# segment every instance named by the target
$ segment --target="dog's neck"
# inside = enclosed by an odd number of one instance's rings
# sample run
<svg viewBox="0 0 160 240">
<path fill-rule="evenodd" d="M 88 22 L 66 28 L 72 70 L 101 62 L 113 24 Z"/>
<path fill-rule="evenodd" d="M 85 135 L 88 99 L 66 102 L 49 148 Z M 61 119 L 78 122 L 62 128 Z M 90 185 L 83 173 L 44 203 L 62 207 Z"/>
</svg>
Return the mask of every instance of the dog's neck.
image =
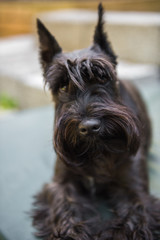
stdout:
<svg viewBox="0 0 160 240">
<path fill-rule="evenodd" d="M 111 153 L 113 154 L 105 154 L 107 155 L 100 154 L 91 159 L 89 159 L 88 163 L 85 163 L 81 166 L 74 167 L 72 166 L 67 166 L 67 167 L 71 172 L 79 175 L 82 180 L 83 178 L 87 185 L 93 185 L 93 182 L 102 183 L 111 182 L 115 177 L 119 171 L 120 168 L 124 168 L 125 165 L 130 164 L 125 162 L 128 156 L 129 155 L 125 153 L 119 154 L 115 154 Z"/>
</svg>

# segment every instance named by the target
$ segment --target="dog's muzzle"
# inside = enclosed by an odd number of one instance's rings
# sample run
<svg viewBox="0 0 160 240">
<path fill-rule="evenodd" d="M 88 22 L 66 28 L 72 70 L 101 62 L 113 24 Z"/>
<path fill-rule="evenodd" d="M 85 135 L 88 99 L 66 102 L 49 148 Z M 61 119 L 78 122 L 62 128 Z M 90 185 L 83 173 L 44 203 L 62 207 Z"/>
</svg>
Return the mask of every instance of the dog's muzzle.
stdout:
<svg viewBox="0 0 160 240">
<path fill-rule="evenodd" d="M 96 119 L 86 119 L 82 121 L 81 121 L 78 127 L 79 133 L 82 136 L 86 136 L 92 134 L 98 134 L 98 133 L 100 130 L 100 120 Z"/>
</svg>

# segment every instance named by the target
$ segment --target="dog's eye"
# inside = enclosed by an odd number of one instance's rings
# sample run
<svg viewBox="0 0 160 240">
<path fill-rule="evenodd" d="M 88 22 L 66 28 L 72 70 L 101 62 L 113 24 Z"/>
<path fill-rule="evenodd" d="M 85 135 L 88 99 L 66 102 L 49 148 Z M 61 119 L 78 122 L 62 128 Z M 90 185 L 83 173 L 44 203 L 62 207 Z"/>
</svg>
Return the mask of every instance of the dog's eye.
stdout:
<svg viewBox="0 0 160 240">
<path fill-rule="evenodd" d="M 60 92 L 66 92 L 68 90 L 68 86 L 67 85 L 63 85 L 65 86 L 62 86 L 59 88 Z"/>
<path fill-rule="evenodd" d="M 69 82 L 67 78 L 65 80 L 64 78 L 61 82 L 60 86 L 59 87 L 59 91 L 62 92 L 67 92 L 68 90 L 68 88 Z"/>
</svg>

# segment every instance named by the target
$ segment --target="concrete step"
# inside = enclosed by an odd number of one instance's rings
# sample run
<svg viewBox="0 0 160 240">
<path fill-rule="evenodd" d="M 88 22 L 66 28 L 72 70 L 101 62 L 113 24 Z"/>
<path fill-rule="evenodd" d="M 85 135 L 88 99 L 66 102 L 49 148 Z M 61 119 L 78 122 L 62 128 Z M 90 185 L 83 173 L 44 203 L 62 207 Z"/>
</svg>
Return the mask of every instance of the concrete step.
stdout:
<svg viewBox="0 0 160 240">
<path fill-rule="evenodd" d="M 106 22 L 105 27 L 114 48 L 119 57 L 128 61 L 132 61 L 144 63 L 153 63 L 160 64 L 160 13 L 156 13 L 128 12 L 105 12 L 104 18 Z M 94 30 L 97 19 L 97 12 L 93 11 L 72 9 L 73 10 L 62 10 L 53 12 L 49 12 L 38 15 L 38 16 L 54 34 L 62 47 L 66 50 L 70 50 L 79 49 L 85 47 L 91 44 Z"/>
<path fill-rule="evenodd" d="M 13 98 L 17 100 L 18 104 L 21 109 L 41 106 L 47 104 L 51 102 L 50 94 L 46 91 L 44 94 L 43 87 L 43 81 L 42 72 L 39 63 L 38 58 L 38 50 L 35 44 L 35 37 L 32 35 L 24 35 L 20 36 L 0 39 L 0 93 L 6 93 Z"/>
</svg>

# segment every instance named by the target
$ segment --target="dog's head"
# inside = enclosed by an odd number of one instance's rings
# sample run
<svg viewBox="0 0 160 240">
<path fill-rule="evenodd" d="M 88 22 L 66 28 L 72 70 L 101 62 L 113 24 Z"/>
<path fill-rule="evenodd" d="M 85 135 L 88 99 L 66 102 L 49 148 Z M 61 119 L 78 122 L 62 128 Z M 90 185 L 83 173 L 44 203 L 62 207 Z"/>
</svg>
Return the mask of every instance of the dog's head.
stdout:
<svg viewBox="0 0 160 240">
<path fill-rule="evenodd" d="M 44 73 L 45 83 L 49 84 L 55 103 L 55 126 L 54 141 L 55 149 L 58 155 L 65 163 L 73 165 L 81 165 L 93 157 L 95 158 L 98 153 L 104 154 L 111 153 L 118 154 L 122 152 L 127 152 L 130 154 L 135 154 L 139 145 L 139 131 L 138 122 L 132 111 L 122 104 L 119 92 L 119 82 L 116 75 L 116 68 L 117 62 L 116 57 L 107 38 L 107 36 L 103 29 L 103 9 L 101 3 L 98 8 L 98 22 L 95 29 L 93 45 L 86 49 L 76 51 L 69 53 L 63 53 L 61 48 L 54 37 L 49 32 L 38 19 L 38 30 L 40 42 L 40 57 Z"/>
</svg>

